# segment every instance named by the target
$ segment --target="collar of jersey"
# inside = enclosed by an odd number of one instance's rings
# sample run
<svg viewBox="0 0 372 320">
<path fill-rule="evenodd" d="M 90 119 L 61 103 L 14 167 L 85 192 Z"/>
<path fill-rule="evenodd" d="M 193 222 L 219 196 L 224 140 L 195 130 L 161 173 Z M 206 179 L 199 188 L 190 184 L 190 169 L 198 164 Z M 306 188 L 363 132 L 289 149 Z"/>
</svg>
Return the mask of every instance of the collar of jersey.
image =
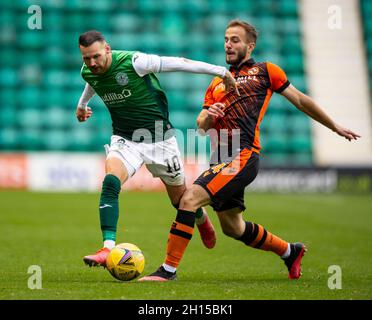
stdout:
<svg viewBox="0 0 372 320">
<path fill-rule="evenodd" d="M 231 71 L 237 70 L 235 71 L 241 70 L 244 66 L 248 66 L 249 67 L 255 64 L 256 63 L 254 59 L 252 58 L 248 59 L 248 60 L 244 62 L 238 67 L 234 65 L 231 65 L 229 69 Z"/>
</svg>

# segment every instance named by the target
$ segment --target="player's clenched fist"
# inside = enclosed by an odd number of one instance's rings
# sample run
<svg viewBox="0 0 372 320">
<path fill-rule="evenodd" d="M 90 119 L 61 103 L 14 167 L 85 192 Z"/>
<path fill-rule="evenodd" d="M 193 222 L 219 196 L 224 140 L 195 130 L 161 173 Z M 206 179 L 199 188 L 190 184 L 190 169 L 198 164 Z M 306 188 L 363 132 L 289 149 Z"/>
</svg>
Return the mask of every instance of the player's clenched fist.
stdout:
<svg viewBox="0 0 372 320">
<path fill-rule="evenodd" d="M 226 114 L 223 112 L 223 108 L 226 106 L 222 103 L 217 102 L 217 103 L 212 104 L 207 110 L 208 114 L 208 116 L 214 118 L 222 117 Z"/>
<path fill-rule="evenodd" d="M 83 122 L 90 118 L 93 112 L 90 107 L 87 106 L 85 109 L 82 109 L 82 108 L 78 106 L 76 110 L 76 116 L 79 122 Z"/>
</svg>

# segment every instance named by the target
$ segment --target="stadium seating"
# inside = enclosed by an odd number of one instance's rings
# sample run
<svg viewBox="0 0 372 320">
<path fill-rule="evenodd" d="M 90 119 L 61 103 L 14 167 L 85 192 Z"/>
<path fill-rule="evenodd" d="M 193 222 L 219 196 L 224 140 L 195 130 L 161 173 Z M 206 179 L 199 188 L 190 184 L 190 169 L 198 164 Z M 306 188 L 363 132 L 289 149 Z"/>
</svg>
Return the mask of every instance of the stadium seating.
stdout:
<svg viewBox="0 0 372 320">
<path fill-rule="evenodd" d="M 78 35 L 89 29 L 96 29 L 103 32 L 114 49 L 139 50 L 163 55 L 184 56 L 213 63 L 224 65 L 223 39 L 225 27 L 228 21 L 237 17 L 249 21 L 256 26 L 259 32 L 257 47 L 252 57 L 259 61 L 271 61 L 280 65 L 286 72 L 290 81 L 297 87 L 306 92 L 306 86 L 300 24 L 296 0 L 235 0 L 233 7 L 230 0 L 209 1 L 201 0 L 175 1 L 171 0 L 105 1 L 90 2 L 85 0 L 39 1 L 43 11 L 43 30 L 31 30 L 27 28 L 27 8 L 30 1 L 2 1 L 0 5 L 0 26 L 3 31 L 0 36 L 1 49 L 0 84 L 1 109 L 0 116 L 0 150 L 29 150 L 96 151 L 103 152 L 102 145 L 109 142 L 111 121 L 103 103 L 96 97 L 90 103 L 94 110 L 94 115 L 86 124 L 77 123 L 74 115 L 77 102 L 84 87 L 84 82 L 80 76 L 81 59 L 77 44 Z M 307 166 L 312 164 L 312 149 L 310 123 L 306 117 L 279 95 L 274 95 L 262 124 L 261 132 L 263 165 L 275 165 Z M 184 132 L 189 128 L 195 128 L 197 115 L 201 109 L 205 91 L 211 80 L 210 76 L 175 73 L 158 75 L 167 93 L 170 109 L 170 119 L 174 126 Z M 365 18 L 365 29 L 372 33 L 371 21 Z M 372 41 L 369 35 L 369 58 L 372 62 Z M 362 2 L 368 12 L 371 8 L 371 3 L 367 0 Z"/>
</svg>

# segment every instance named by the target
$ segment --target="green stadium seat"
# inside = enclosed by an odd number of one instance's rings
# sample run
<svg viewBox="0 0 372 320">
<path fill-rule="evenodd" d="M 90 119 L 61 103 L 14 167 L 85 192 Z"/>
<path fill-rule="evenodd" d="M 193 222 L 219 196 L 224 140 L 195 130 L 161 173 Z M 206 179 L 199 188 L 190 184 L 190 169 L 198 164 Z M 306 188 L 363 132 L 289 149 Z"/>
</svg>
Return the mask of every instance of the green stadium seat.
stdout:
<svg viewBox="0 0 372 320">
<path fill-rule="evenodd" d="M 44 86 L 48 87 L 46 86 L 52 85 L 55 87 L 63 87 L 67 82 L 66 76 L 65 75 L 65 71 L 61 69 L 49 69 L 44 72 Z"/>
<path fill-rule="evenodd" d="M 189 93 L 186 98 L 187 98 L 187 105 L 189 106 L 189 110 L 193 112 L 197 112 L 197 113 L 201 112 L 203 106 L 205 94 L 206 89 L 207 91 L 207 86 L 206 86 L 202 89 L 195 89 L 189 92 Z"/>
<path fill-rule="evenodd" d="M 15 57 L 18 53 L 17 50 L 16 50 L 12 48 L 7 48 L 0 51 L 0 60 L 3 66 L 6 66 L 7 68 L 11 68 L 13 69 L 17 67 L 19 62 Z"/>
<path fill-rule="evenodd" d="M 298 0 L 280 0 L 276 2 L 277 9 L 277 13 L 279 17 L 279 18 L 286 17 L 293 17 L 297 19 L 298 12 L 297 1 Z"/>
<path fill-rule="evenodd" d="M 128 33 L 135 32 L 141 27 L 141 21 L 137 15 L 129 13 L 119 13 L 115 15 L 109 20 L 109 23 L 113 31 Z"/>
<path fill-rule="evenodd" d="M 42 103 L 41 99 L 42 95 L 42 91 L 40 87 L 38 86 L 23 86 L 25 87 L 21 87 L 18 91 L 17 99 L 17 103 L 19 106 L 23 106 L 24 108 L 28 108 L 32 109 L 39 108 Z"/>
<path fill-rule="evenodd" d="M 261 155 L 260 160 L 263 166 L 276 167 L 274 168 L 281 167 L 285 167 L 291 165 L 291 157 L 288 153 L 284 152 L 272 152 L 268 153 L 264 151 Z"/>
<path fill-rule="evenodd" d="M 267 53 L 269 56 L 271 51 L 272 52 L 279 51 L 280 45 L 281 47 L 282 39 L 275 33 L 268 33 L 261 36 L 260 33 L 257 40 L 257 45 L 255 50 L 259 51 L 261 53 Z"/>
<path fill-rule="evenodd" d="M 43 134 L 42 133 L 38 128 L 25 128 L 27 129 L 20 130 L 19 135 L 20 139 L 19 140 L 19 147 L 26 151 L 36 151 L 42 149 L 42 141 L 39 137 Z"/>
<path fill-rule="evenodd" d="M 310 152 L 312 149 L 312 145 L 311 140 L 309 135 L 302 133 L 297 133 L 295 134 L 294 134 L 290 137 L 289 142 L 290 151 L 294 153 L 299 153 Z"/>
<path fill-rule="evenodd" d="M 298 167 L 308 167 L 312 166 L 313 160 L 312 153 L 310 152 L 303 152 L 301 153 L 296 153 L 292 155 L 291 156 L 291 165 Z"/>
<path fill-rule="evenodd" d="M 268 110 L 261 124 L 261 127 L 265 127 L 272 135 L 281 134 L 285 133 L 288 129 L 289 124 L 286 115 L 283 113 L 273 113 L 269 110 Z"/>
<path fill-rule="evenodd" d="M 304 74 L 298 73 L 296 74 L 291 74 L 286 76 L 288 76 L 288 80 L 292 83 L 291 84 L 301 91 L 306 93 L 307 91 L 307 86 L 306 81 L 303 75 Z"/>
<path fill-rule="evenodd" d="M 186 85 L 187 80 L 186 77 L 189 76 L 183 73 L 175 72 L 167 72 L 169 73 L 165 73 L 159 74 L 159 78 L 166 92 L 170 91 L 168 90 L 172 90 L 183 89 Z"/>
<path fill-rule="evenodd" d="M 164 10 L 165 6 L 164 8 L 163 3 L 158 0 L 159 1 L 147 0 L 139 0 L 137 1 L 138 5 L 138 8 L 141 8 L 141 11 L 147 12 L 151 12 L 155 11 L 158 12 Z"/>
<path fill-rule="evenodd" d="M 282 19 L 279 25 L 278 26 L 280 29 L 281 34 L 286 35 L 300 35 L 301 33 L 300 29 L 301 25 L 300 21 L 296 18 L 298 17 L 286 17 L 286 19 Z"/>
<path fill-rule="evenodd" d="M 161 28 L 160 32 L 165 36 L 172 36 L 176 34 L 184 35 L 187 31 L 185 22 L 183 18 L 181 16 L 172 14 L 167 14 L 169 15 L 164 15 L 161 20 Z"/>
<path fill-rule="evenodd" d="M 42 145 L 46 150 L 57 151 L 64 151 L 68 150 L 69 139 L 68 138 L 66 134 L 66 131 L 61 129 L 52 129 L 47 131 L 48 133 L 42 136 Z"/>
<path fill-rule="evenodd" d="M 256 17 L 255 18 L 255 26 L 258 32 L 259 36 L 259 37 L 263 38 L 269 35 L 276 34 L 278 31 L 278 21 L 273 18 L 273 16 L 261 13 L 258 13 Z M 257 1 L 258 4 L 261 1 Z"/>
<path fill-rule="evenodd" d="M 186 98 L 185 94 L 183 90 L 173 89 L 175 90 L 168 90 L 166 93 L 168 101 L 169 109 L 172 110 L 185 110 L 187 102 L 186 103 Z"/>
<path fill-rule="evenodd" d="M 229 21 L 231 20 L 229 16 L 220 13 L 216 13 L 208 17 L 208 25 L 206 26 L 207 30 L 205 30 L 205 31 L 208 36 L 212 36 L 214 34 L 219 37 L 222 38 L 222 44 L 223 42 L 223 37 L 225 30 L 226 27 Z"/>
<path fill-rule="evenodd" d="M 25 30 L 27 31 L 20 32 L 17 36 L 17 44 L 24 50 L 41 50 L 46 44 L 44 38 L 44 33 L 39 31 L 40 30 Z"/>
<path fill-rule="evenodd" d="M 84 151 L 88 151 L 96 148 L 95 134 L 94 131 L 80 126 L 80 127 L 76 128 L 67 134 L 65 134 L 65 138 L 70 148 L 74 150 Z"/>
<path fill-rule="evenodd" d="M 11 110 L 12 109 L 16 110 L 16 104 L 17 106 L 16 100 L 17 92 L 16 88 L 2 88 L 2 89 L 0 92 L 0 100 L 2 103 L 0 115 L 3 110 L 3 107 L 5 110 L 8 106 Z"/>
<path fill-rule="evenodd" d="M 289 35 L 285 35 L 281 40 L 282 47 L 282 51 L 284 55 L 291 54 L 301 55 L 302 53 L 302 46 L 301 39 L 300 35 L 296 35 L 290 34 Z"/>
<path fill-rule="evenodd" d="M 271 98 L 268 108 L 266 112 L 266 115 L 269 114 L 283 114 L 283 115 L 288 112 L 288 103 L 286 99 L 280 95 L 274 93 Z M 263 120 L 264 123 L 266 118 L 266 117 Z"/>
<path fill-rule="evenodd" d="M 1 69 L 0 70 L 0 86 L 3 87 L 13 87 L 17 85 L 18 83 L 18 77 L 17 72 L 15 69 L 9 68 L 3 68 Z"/>
<path fill-rule="evenodd" d="M 75 112 L 66 110 L 62 107 L 56 105 L 52 105 L 48 107 L 46 107 L 43 111 L 43 122 L 44 126 L 51 129 L 55 128 L 56 129 L 66 129 L 71 126 L 72 123 L 76 121 Z"/>
<path fill-rule="evenodd" d="M 86 16 L 82 15 L 82 11 L 72 11 L 67 15 L 65 16 L 63 20 L 64 22 L 63 26 L 65 31 L 77 31 L 80 33 L 85 31 L 89 29 L 88 26 L 87 22 L 89 21 L 89 16 L 85 17 Z"/>
<path fill-rule="evenodd" d="M 188 111 L 173 111 L 170 115 L 170 120 L 174 127 L 182 129 L 195 129 L 197 128 L 196 123 L 196 118 L 197 114 L 195 114 L 195 115 Z"/>
<path fill-rule="evenodd" d="M 19 137 L 18 131 L 14 128 L 10 127 L 0 127 L 0 150 L 16 150 L 18 146 L 17 144 Z"/>
<path fill-rule="evenodd" d="M 25 128 L 36 129 L 41 127 L 43 123 L 43 114 L 41 110 L 35 109 L 28 108 L 20 110 L 17 113 L 17 123 L 19 127 Z"/>
<path fill-rule="evenodd" d="M 0 114 L 0 128 L 9 127 L 15 127 L 17 122 L 18 115 L 17 114 L 16 108 L 12 105 L 6 104 L 2 106 Z"/>
<path fill-rule="evenodd" d="M 43 92 L 43 95 L 41 103 L 44 105 L 49 105 L 47 106 L 54 105 L 62 105 L 65 103 L 66 99 L 66 95 L 63 89 L 52 86 L 53 87 L 49 87 L 47 92 Z M 80 94 L 83 92 L 84 86 L 81 86 L 81 89 Z M 76 103 L 77 105 L 77 100 Z"/>
<path fill-rule="evenodd" d="M 300 54 L 289 54 L 285 56 L 285 62 L 282 67 L 285 71 L 287 73 L 302 73 L 304 69 L 304 65 L 303 56 Z"/>
<path fill-rule="evenodd" d="M 273 134 L 271 133 L 263 137 L 261 137 L 261 143 L 263 152 L 268 153 L 275 152 L 284 153 L 288 151 L 289 149 L 289 141 L 288 137 L 285 133 L 281 133 Z"/>
<path fill-rule="evenodd" d="M 290 117 L 288 123 L 289 121 L 289 128 L 292 132 L 294 134 L 304 134 L 309 136 L 311 133 L 311 126 L 310 119 L 305 115 L 298 111 Z"/>
<path fill-rule="evenodd" d="M 182 4 L 182 10 L 187 13 L 188 18 L 191 14 L 191 16 L 194 14 L 200 14 L 202 15 L 207 13 L 210 9 L 210 3 L 207 1 L 193 0 L 189 0 L 187 1 L 183 1 Z"/>
<path fill-rule="evenodd" d="M 58 41 L 59 37 L 56 35 L 62 31 L 63 31 L 63 21 L 64 17 L 63 12 L 62 10 L 49 10 L 42 15 L 42 26 L 45 31 L 46 29 L 48 34 L 57 34 L 55 35 Z"/>
</svg>

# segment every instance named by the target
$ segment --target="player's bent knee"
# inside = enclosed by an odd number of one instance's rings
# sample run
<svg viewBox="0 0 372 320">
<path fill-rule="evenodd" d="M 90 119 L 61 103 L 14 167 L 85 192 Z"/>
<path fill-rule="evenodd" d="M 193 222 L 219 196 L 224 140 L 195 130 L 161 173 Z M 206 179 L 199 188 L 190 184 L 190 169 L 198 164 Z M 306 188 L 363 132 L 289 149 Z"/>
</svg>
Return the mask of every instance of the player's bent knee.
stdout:
<svg viewBox="0 0 372 320">
<path fill-rule="evenodd" d="M 209 195 L 203 190 L 199 190 L 202 188 L 194 185 L 185 191 L 181 199 L 179 207 L 182 209 L 190 211 L 195 211 L 199 208 L 207 204 L 208 204 L 209 199 Z"/>
<path fill-rule="evenodd" d="M 128 176 L 128 172 L 122 161 L 116 158 L 110 158 L 106 160 L 105 168 L 106 166 L 106 175 L 110 174 L 115 176 L 120 180 L 122 184 L 127 180 Z"/>
<path fill-rule="evenodd" d="M 182 197 L 180 202 L 179 207 L 185 210 L 191 211 L 195 211 L 200 207 L 198 198 L 194 196 L 193 192 L 191 190 L 189 191 L 187 190 Z"/>
</svg>

